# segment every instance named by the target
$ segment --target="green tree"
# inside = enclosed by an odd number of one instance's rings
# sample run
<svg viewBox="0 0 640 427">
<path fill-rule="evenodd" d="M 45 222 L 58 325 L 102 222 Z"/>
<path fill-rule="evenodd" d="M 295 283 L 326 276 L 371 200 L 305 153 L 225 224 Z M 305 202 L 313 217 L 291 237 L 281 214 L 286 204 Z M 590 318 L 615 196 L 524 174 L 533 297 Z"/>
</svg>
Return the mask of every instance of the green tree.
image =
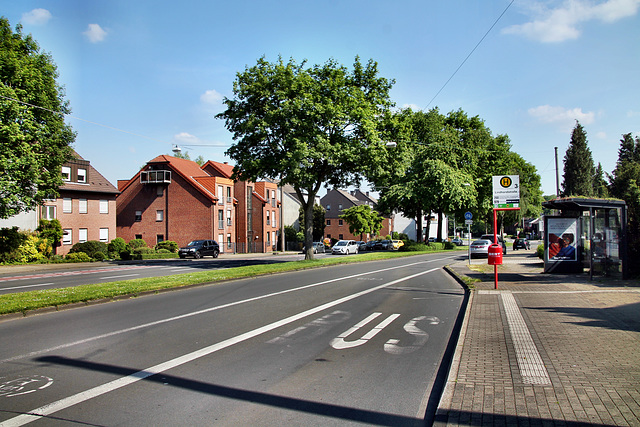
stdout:
<svg viewBox="0 0 640 427">
<path fill-rule="evenodd" d="M 563 189 L 562 194 L 564 197 L 577 196 L 594 197 L 594 177 L 596 173 L 591 151 L 588 146 L 586 133 L 578 121 L 576 125 L 573 130 L 569 147 L 565 153 L 564 162 L 564 172 L 562 185 Z"/>
<path fill-rule="evenodd" d="M 607 182 L 605 181 L 603 168 L 599 162 L 597 167 L 596 167 L 593 179 L 593 191 L 594 189 L 593 195 L 598 198 L 607 198 L 609 194 L 608 189 Z"/>
<path fill-rule="evenodd" d="M 75 133 L 64 121 L 64 115 L 71 113 L 68 103 L 64 98 L 64 89 L 57 84 L 57 68 L 49 54 L 41 52 L 38 43 L 29 35 L 23 35 L 21 25 L 16 26 L 15 34 L 11 29 L 8 20 L 2 16 L 0 20 L 0 218 L 8 218 L 21 212 L 35 209 L 44 199 L 58 194 L 57 190 L 62 183 L 61 164 L 71 159 L 72 151 L 70 145 L 75 141 Z"/>
<path fill-rule="evenodd" d="M 619 152 L 619 157 L 614 170 L 612 174 L 609 178 L 610 182 L 609 189 L 612 196 L 626 201 L 628 211 L 627 234 L 629 268 L 632 275 L 640 275 L 640 264 L 631 260 L 640 260 L 640 137 L 636 137 L 635 141 L 630 133 L 623 135 Z"/>
<path fill-rule="evenodd" d="M 347 222 L 351 234 L 356 235 L 360 235 L 360 240 L 363 240 L 363 233 L 370 233 L 374 236 L 382 227 L 383 218 L 379 214 L 368 205 L 359 205 L 343 210 L 343 214 L 338 217 Z"/>
<path fill-rule="evenodd" d="M 49 245 L 53 248 L 58 247 L 63 236 L 63 230 L 59 220 L 55 219 L 51 220 L 41 219 L 37 229 L 40 237 L 48 241 Z"/>
<path fill-rule="evenodd" d="M 226 110 L 216 116 L 225 120 L 226 126 L 233 134 L 236 141 L 225 153 L 235 161 L 234 178 L 252 181 L 265 178 L 276 179 L 281 178 L 282 184 L 292 185 L 305 212 L 304 232 L 305 236 L 306 259 L 313 259 L 313 209 L 315 198 L 321 186 L 346 187 L 359 184 L 366 170 L 380 166 L 377 160 L 380 152 L 384 150 L 384 144 L 379 138 L 379 119 L 392 104 L 388 95 L 393 82 L 378 76 L 377 63 L 371 60 L 364 64 L 356 57 L 352 71 L 332 59 L 321 65 L 306 67 L 306 61 L 299 64 L 292 59 L 286 63 L 281 59 L 271 64 L 263 57 L 253 66 L 238 74 L 233 87 L 234 99 L 225 98 Z"/>
</svg>

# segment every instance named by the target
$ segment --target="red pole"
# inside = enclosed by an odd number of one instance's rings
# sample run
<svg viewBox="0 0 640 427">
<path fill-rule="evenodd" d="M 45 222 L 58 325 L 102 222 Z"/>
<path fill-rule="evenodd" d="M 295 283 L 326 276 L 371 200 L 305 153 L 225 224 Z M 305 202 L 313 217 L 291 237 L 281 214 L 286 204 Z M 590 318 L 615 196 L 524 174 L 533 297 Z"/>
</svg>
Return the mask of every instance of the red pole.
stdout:
<svg viewBox="0 0 640 427">
<path fill-rule="evenodd" d="M 497 244 L 497 216 L 496 209 L 494 208 L 493 212 L 493 216 L 494 236 L 494 244 Z M 498 288 L 498 265 L 494 265 L 494 269 L 495 287 L 496 291 Z"/>
</svg>

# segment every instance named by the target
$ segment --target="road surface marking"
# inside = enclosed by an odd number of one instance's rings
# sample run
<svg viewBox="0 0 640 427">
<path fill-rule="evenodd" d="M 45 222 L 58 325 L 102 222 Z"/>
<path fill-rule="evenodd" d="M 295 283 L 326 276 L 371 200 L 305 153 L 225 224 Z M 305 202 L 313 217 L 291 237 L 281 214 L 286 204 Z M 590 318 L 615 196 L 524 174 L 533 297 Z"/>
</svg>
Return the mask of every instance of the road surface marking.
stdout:
<svg viewBox="0 0 640 427">
<path fill-rule="evenodd" d="M 4 288 L 0 288 L 0 291 L 10 290 L 17 289 L 29 288 L 34 287 L 42 287 L 47 286 L 54 285 L 54 283 L 45 283 L 41 284 L 37 284 L 20 286 Z"/>
<path fill-rule="evenodd" d="M 389 286 L 440 270 L 439 268 L 433 268 L 380 285 L 338 299 L 321 305 L 247 332 L 206 347 L 115 380 L 45 405 L 0 423 L 0 427 L 15 427 L 27 424 L 67 408 L 121 388 L 147 378 L 190 362 L 273 330 L 352 300 L 374 292 Z"/>
<path fill-rule="evenodd" d="M 128 277 L 139 276 L 139 274 L 129 274 L 125 275 L 111 276 L 101 277 L 97 279 L 99 280 L 115 279 L 119 278 Z"/>
<path fill-rule="evenodd" d="M 400 316 L 400 314 L 392 314 L 376 326 L 366 334 L 362 336 L 362 338 L 351 341 L 347 341 L 344 339 L 351 335 L 382 314 L 382 313 L 375 312 L 366 318 L 331 341 L 330 345 L 335 349 L 339 350 L 356 347 L 364 344 L 377 335 L 382 330 Z"/>
<path fill-rule="evenodd" d="M 445 257 L 432 260 L 415 262 L 413 263 L 366 272 L 328 280 L 274 293 L 213 307 L 164 319 L 110 332 L 69 343 L 56 346 L 0 360 L 0 364 L 14 361 L 29 357 L 34 357 L 43 354 L 78 345 L 80 345 L 97 340 L 135 331 L 195 316 L 251 302 L 298 291 L 320 286 L 334 282 L 355 278 L 364 275 L 368 275 L 412 266 L 422 264 L 445 260 L 452 257 Z"/>
</svg>

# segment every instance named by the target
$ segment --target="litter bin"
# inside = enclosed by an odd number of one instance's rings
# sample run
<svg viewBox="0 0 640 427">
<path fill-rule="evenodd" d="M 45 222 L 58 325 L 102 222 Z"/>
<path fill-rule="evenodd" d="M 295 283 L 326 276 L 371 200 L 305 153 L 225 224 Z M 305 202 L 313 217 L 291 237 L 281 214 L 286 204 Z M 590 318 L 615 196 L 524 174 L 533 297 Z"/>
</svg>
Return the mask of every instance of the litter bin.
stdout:
<svg viewBox="0 0 640 427">
<path fill-rule="evenodd" d="M 492 244 L 488 249 L 488 265 L 503 265 L 503 247 L 499 244 Z"/>
</svg>

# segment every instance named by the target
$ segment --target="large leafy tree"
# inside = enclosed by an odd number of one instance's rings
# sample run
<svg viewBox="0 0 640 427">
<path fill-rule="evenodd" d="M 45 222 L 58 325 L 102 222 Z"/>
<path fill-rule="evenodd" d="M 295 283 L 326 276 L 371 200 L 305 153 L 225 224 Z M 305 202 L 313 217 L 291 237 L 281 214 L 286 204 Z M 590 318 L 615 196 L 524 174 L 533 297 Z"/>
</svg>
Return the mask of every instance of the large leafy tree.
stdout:
<svg viewBox="0 0 640 427">
<path fill-rule="evenodd" d="M 587 136 L 585 131 L 578 121 L 573 129 L 569 147 L 565 153 L 564 162 L 563 189 L 562 193 L 564 197 L 575 196 L 581 196 L 590 197 L 594 196 L 594 176 L 596 176 L 596 171 L 591 151 L 588 147 Z"/>
<path fill-rule="evenodd" d="M 357 205 L 343 211 L 343 213 L 338 217 L 342 219 L 349 225 L 349 231 L 354 235 L 360 235 L 360 240 L 363 240 L 363 234 L 366 233 L 376 234 L 382 228 L 383 218 L 374 210 L 368 205 Z"/>
<path fill-rule="evenodd" d="M 65 123 L 63 115 L 71 113 L 68 103 L 64 98 L 64 90 L 57 82 L 58 75 L 57 68 L 49 54 L 41 52 L 37 42 L 29 35 L 23 35 L 20 24 L 12 31 L 7 19 L 0 17 L 0 218 L 7 218 L 16 214 L 36 208 L 44 199 L 58 194 L 57 190 L 62 183 L 61 165 L 72 157 L 71 145 L 76 138 L 70 126 Z"/>
<path fill-rule="evenodd" d="M 392 104 L 388 93 L 394 82 L 378 76 L 377 63 L 371 60 L 364 64 L 357 57 L 351 70 L 331 59 L 322 65 L 307 66 L 306 62 L 297 63 L 293 60 L 269 62 L 263 56 L 256 64 L 238 73 L 233 88 L 234 98 L 225 98 L 226 110 L 216 116 L 225 120 L 226 126 L 233 134 L 236 141 L 226 153 L 235 161 L 234 178 L 253 180 L 266 178 L 281 179 L 283 184 L 292 184 L 305 212 L 304 234 L 307 259 L 313 258 L 312 244 L 314 200 L 321 186 L 345 187 L 358 184 L 366 171 L 380 166 L 376 160 L 385 148 L 379 137 L 379 120 Z"/>
</svg>

